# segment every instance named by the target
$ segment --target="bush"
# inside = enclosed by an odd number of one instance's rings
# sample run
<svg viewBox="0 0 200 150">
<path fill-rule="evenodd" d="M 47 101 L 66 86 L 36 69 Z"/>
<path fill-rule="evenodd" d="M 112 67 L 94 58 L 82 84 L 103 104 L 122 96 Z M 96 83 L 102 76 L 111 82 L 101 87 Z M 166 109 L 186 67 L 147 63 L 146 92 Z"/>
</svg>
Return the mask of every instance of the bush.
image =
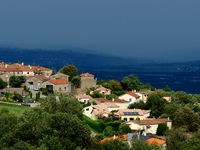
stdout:
<svg viewBox="0 0 200 150">
<path fill-rule="evenodd" d="M 83 119 L 91 128 L 100 133 L 102 133 L 103 130 L 102 129 L 99 123 L 100 122 L 95 121 L 84 115 L 83 115 L 82 119 L 83 117 Z"/>
<path fill-rule="evenodd" d="M 114 135 L 113 127 L 111 126 L 107 126 L 104 130 L 104 135 L 110 137 Z"/>
<path fill-rule="evenodd" d="M 23 97 L 19 94 L 15 92 L 14 93 L 13 100 L 20 102 L 24 101 L 23 100 Z"/>
<path fill-rule="evenodd" d="M 159 123 L 157 129 L 156 134 L 159 135 L 164 135 L 165 133 L 168 129 L 167 124 L 165 123 L 161 123 L 160 125 Z"/>
</svg>

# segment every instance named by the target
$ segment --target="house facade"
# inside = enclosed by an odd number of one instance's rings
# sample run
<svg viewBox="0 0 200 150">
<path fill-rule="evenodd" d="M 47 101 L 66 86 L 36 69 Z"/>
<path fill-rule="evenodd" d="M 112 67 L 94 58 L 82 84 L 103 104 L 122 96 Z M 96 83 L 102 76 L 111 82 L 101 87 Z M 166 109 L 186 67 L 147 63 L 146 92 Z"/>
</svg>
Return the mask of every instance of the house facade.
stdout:
<svg viewBox="0 0 200 150">
<path fill-rule="evenodd" d="M 136 132 L 143 131 L 142 133 L 144 134 L 142 135 L 152 134 L 156 134 L 157 128 L 160 123 L 166 123 L 168 128 L 171 129 L 172 125 L 172 121 L 170 119 L 166 118 L 158 119 L 153 118 L 149 118 L 147 119 L 140 120 L 138 121 L 139 120 L 128 121 L 123 123 L 122 125 L 124 124 L 129 125 L 129 126 L 133 132 Z"/>
<path fill-rule="evenodd" d="M 68 80 L 64 79 L 51 79 L 49 80 L 44 82 L 40 85 L 44 88 L 47 88 L 49 92 L 53 93 L 60 92 L 71 92 L 71 84 Z"/>
<path fill-rule="evenodd" d="M 137 92 L 133 91 L 130 91 L 126 93 L 118 97 L 118 98 L 126 101 L 130 103 L 131 104 L 139 101 L 140 100 L 140 96 L 135 93 Z"/>
<path fill-rule="evenodd" d="M 27 77 L 26 81 L 25 85 L 26 83 L 27 88 L 29 88 L 31 90 L 36 89 L 40 89 L 42 87 L 42 83 L 50 79 L 43 75 L 34 75 L 36 76 Z"/>
</svg>

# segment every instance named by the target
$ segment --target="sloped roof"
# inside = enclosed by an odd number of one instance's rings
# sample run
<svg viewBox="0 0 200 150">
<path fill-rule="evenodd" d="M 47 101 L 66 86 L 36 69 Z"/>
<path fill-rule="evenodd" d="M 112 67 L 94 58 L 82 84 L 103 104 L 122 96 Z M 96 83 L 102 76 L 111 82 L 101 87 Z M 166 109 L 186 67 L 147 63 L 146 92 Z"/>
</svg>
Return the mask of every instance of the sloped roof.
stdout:
<svg viewBox="0 0 200 150">
<path fill-rule="evenodd" d="M 116 98 L 116 100 L 115 98 L 113 102 L 120 103 L 130 103 L 128 101 L 122 100 L 118 98 Z"/>
<path fill-rule="evenodd" d="M 94 75 L 87 72 L 87 73 L 80 74 L 81 77 L 94 77 Z"/>
<path fill-rule="evenodd" d="M 107 102 L 99 104 L 100 105 L 107 108 L 114 108 L 119 107 L 116 103 L 112 102 Z"/>
<path fill-rule="evenodd" d="M 64 79 L 52 79 L 48 81 L 51 82 L 51 83 L 56 85 L 63 84 L 70 84 L 70 82 Z"/>
<path fill-rule="evenodd" d="M 150 118 L 149 119 L 139 120 L 141 121 L 135 120 L 130 122 L 133 122 L 140 125 L 148 125 L 157 124 L 169 122 L 173 122 L 169 119 L 167 118 L 161 118 L 163 119 L 159 118 L 161 119 Z"/>
<path fill-rule="evenodd" d="M 107 141 L 113 140 L 117 139 L 115 140 L 127 140 L 128 138 L 128 134 L 125 134 L 121 136 L 114 136 L 106 138 L 105 138 L 102 140 L 98 142 L 101 144 Z"/>
<path fill-rule="evenodd" d="M 159 146 L 163 145 L 166 141 L 161 139 L 155 138 L 152 137 L 152 138 L 147 139 L 146 142 L 150 145 L 155 142 L 158 146 Z"/>
<path fill-rule="evenodd" d="M 50 71 L 51 69 L 40 66 L 32 66 L 33 70 L 37 70 L 46 71 Z"/>
<path fill-rule="evenodd" d="M 138 112 L 139 116 L 142 116 L 147 113 L 151 111 L 149 110 L 135 109 L 119 109 L 118 112 L 114 113 L 120 116 L 124 116 L 124 112 Z"/>
<path fill-rule="evenodd" d="M 111 102 L 111 101 L 105 98 L 95 98 L 93 99 L 101 103 L 107 102 Z"/>
<path fill-rule="evenodd" d="M 140 98 L 139 94 L 138 96 L 134 91 L 130 91 L 120 96 L 123 96 L 127 94 L 131 96 L 136 98 Z"/>
</svg>

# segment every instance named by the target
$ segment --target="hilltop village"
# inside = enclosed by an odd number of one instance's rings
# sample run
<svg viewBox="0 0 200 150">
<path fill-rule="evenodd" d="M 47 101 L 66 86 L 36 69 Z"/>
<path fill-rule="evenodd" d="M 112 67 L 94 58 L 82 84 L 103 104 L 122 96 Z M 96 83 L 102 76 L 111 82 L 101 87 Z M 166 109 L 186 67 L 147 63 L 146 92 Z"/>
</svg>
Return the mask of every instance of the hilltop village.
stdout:
<svg viewBox="0 0 200 150">
<path fill-rule="evenodd" d="M 8 64 L 2 61 L 0 64 L 0 85 L 1 94 L 0 101 L 3 102 L 23 105 L 20 107 L 30 106 L 32 113 L 26 113 L 22 118 L 23 121 L 16 127 L 11 122 L 12 129 L 9 127 L 2 132 L 0 139 L 7 139 L 9 135 L 18 140 L 11 139 L 11 143 L 4 140 L 0 140 L 0 147 L 19 148 L 20 143 L 30 147 L 51 149 L 52 144 L 48 143 L 49 141 L 54 142 L 55 149 L 74 149 L 78 148 L 85 149 L 138 149 L 141 145 L 147 149 L 186 149 L 189 147 L 194 149 L 200 146 L 193 144 L 193 140 L 200 142 L 199 134 L 200 116 L 200 95 L 194 94 L 189 94 L 183 91 L 174 91 L 167 86 L 162 89 L 156 89 L 149 84 L 143 84 L 135 75 L 130 75 L 123 78 L 122 81 L 110 80 L 109 81 L 97 80 L 93 74 L 87 72 L 78 74 L 78 69 L 73 65 L 66 65 L 57 72 L 53 69 L 37 66 L 26 65 L 22 63 Z M 1 110 L 2 119 L 6 119 L 7 113 Z M 36 123 L 28 117 L 32 117 L 42 122 Z M 31 136 L 21 133 L 23 129 L 25 133 L 27 129 Z M 22 128 L 22 125 L 26 125 L 29 124 L 29 128 Z M 46 114 L 51 120 L 44 119 Z M 10 131 L 8 136 L 5 131 Z M 34 113 L 40 116 L 32 116 Z M 16 120 L 15 124 L 19 122 Z"/>
</svg>

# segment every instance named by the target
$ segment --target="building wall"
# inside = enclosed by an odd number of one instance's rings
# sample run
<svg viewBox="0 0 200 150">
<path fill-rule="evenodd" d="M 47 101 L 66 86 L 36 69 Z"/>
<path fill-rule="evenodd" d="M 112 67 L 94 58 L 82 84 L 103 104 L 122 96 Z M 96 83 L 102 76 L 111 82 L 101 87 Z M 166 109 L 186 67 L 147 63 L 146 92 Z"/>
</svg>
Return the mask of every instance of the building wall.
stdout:
<svg viewBox="0 0 200 150">
<path fill-rule="evenodd" d="M 121 120 L 130 121 L 132 121 L 129 119 L 133 118 L 135 121 L 138 117 L 139 119 L 140 120 L 141 120 L 145 118 L 146 117 L 142 116 L 137 115 L 139 116 L 135 116 L 123 115 L 125 116 L 121 116 Z M 126 118 L 126 119 L 125 120 L 125 118 Z"/>
<path fill-rule="evenodd" d="M 26 86 L 31 89 L 38 88 L 36 87 L 41 87 L 42 83 L 42 80 L 39 79 L 35 77 L 33 77 L 31 78 L 26 80 Z M 29 82 L 33 82 L 33 87 L 31 87 L 29 86 Z"/>
<path fill-rule="evenodd" d="M 81 77 L 81 79 L 80 83 L 81 81 L 80 85 L 81 89 L 84 89 L 92 87 L 96 87 L 96 80 L 92 77 Z"/>
<path fill-rule="evenodd" d="M 71 84 L 63 84 L 55 85 L 48 81 L 44 82 L 43 82 L 41 86 L 41 87 L 46 88 L 47 85 L 52 85 L 53 87 L 53 91 L 56 92 L 71 92 Z"/>
<path fill-rule="evenodd" d="M 50 79 L 56 79 L 60 78 L 61 79 L 62 78 L 67 80 L 68 82 L 69 80 L 69 76 L 61 73 L 57 73 L 57 74 L 50 76 Z"/>
<path fill-rule="evenodd" d="M 123 94 L 125 95 L 119 96 L 119 99 L 121 99 L 126 101 L 130 103 L 134 103 L 139 101 L 139 99 L 137 99 L 134 97 L 128 94 Z"/>
<path fill-rule="evenodd" d="M 47 77 L 50 77 L 52 73 L 52 70 L 44 70 L 46 71 L 42 71 L 43 75 Z"/>
</svg>

